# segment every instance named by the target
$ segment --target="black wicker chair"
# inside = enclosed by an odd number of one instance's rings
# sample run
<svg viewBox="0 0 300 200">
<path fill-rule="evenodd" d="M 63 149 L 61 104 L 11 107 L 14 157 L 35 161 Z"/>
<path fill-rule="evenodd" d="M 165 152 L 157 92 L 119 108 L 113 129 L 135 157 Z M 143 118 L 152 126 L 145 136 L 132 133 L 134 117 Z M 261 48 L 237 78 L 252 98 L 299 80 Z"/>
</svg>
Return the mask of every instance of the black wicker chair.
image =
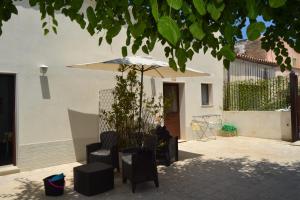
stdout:
<svg viewBox="0 0 300 200">
<path fill-rule="evenodd" d="M 122 173 L 123 183 L 126 183 L 127 179 L 129 179 L 131 183 L 132 187 L 132 192 L 134 193 L 137 184 L 143 182 L 150 181 L 154 181 L 156 187 L 159 187 L 157 168 L 155 155 L 156 141 L 156 136 L 145 136 L 143 146 L 142 148 L 137 148 L 133 149 L 133 148 L 123 151 L 122 162 Z"/>
<path fill-rule="evenodd" d="M 158 140 L 158 145 L 156 151 L 156 157 L 159 164 L 162 164 L 168 166 L 172 163 L 176 161 L 178 161 L 178 137 L 172 137 L 166 127 L 160 127 L 160 126 L 156 129 L 152 131 L 156 133 Z"/>
<path fill-rule="evenodd" d="M 107 131 L 100 134 L 100 142 L 87 145 L 86 148 L 87 159 L 87 163 L 96 162 L 101 162 L 112 165 L 114 169 L 115 167 L 119 172 L 119 161 L 118 146 L 117 148 L 118 142 L 118 136 L 116 132 L 112 131 Z"/>
</svg>

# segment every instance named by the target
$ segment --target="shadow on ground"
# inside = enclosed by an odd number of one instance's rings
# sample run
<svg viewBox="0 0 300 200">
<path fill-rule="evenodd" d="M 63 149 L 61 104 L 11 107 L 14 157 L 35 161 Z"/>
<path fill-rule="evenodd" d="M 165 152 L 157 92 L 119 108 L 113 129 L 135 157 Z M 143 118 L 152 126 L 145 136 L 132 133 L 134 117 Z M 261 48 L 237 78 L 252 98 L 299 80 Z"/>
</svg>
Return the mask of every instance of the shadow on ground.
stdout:
<svg viewBox="0 0 300 200">
<path fill-rule="evenodd" d="M 119 173 L 115 181 L 115 189 L 105 193 L 91 197 L 85 197 L 73 191 L 71 174 L 69 174 L 68 180 L 69 184 L 63 197 L 59 197 L 55 199 L 142 199 L 193 199 L 216 200 L 251 200 L 255 199 L 262 200 L 266 199 L 275 200 L 299 200 L 300 194 L 300 163 L 296 163 L 284 166 L 264 160 L 260 161 L 254 161 L 250 160 L 246 157 L 237 159 L 219 159 L 211 160 L 203 159 L 202 155 L 181 151 L 179 155 L 181 160 L 168 167 L 159 167 L 159 172 L 160 188 L 156 190 L 154 183 L 150 182 L 142 185 L 138 185 L 136 194 L 132 194 L 130 188 L 130 184 L 122 185 Z M 9 199 L 27 200 L 28 199 L 34 200 L 39 199 L 54 199 L 45 197 L 42 182 L 30 181 L 30 177 L 23 179 L 14 179 L 18 185 L 15 189 L 16 193 L 10 194 L 1 194 L 0 198 Z"/>
</svg>

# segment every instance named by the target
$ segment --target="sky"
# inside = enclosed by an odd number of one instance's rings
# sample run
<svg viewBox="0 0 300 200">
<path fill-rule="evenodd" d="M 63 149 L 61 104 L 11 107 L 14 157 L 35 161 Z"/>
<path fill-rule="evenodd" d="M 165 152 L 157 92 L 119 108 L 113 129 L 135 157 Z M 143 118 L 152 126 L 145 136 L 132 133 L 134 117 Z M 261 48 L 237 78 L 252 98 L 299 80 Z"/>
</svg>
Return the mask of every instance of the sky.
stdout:
<svg viewBox="0 0 300 200">
<path fill-rule="evenodd" d="M 242 29 L 243 39 L 247 39 L 247 35 L 246 32 L 247 28 L 249 25 L 250 24 L 249 19 L 247 19 L 246 24 L 247 25 L 243 28 Z M 265 21 L 262 16 L 258 16 L 257 19 L 257 21 L 262 22 L 264 22 L 266 26 L 267 27 L 271 26 L 272 22 L 270 21 Z"/>
</svg>

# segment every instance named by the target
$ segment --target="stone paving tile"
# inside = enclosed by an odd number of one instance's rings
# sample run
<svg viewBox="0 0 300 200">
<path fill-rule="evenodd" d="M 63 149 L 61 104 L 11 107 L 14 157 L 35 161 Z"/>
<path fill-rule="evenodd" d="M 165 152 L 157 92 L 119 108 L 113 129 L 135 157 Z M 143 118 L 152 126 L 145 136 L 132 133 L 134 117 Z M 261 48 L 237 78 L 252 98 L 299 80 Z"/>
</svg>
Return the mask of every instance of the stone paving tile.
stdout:
<svg viewBox="0 0 300 200">
<path fill-rule="evenodd" d="M 169 167 L 159 167 L 159 172 L 160 188 L 155 188 L 152 182 L 139 185 L 135 194 L 131 194 L 130 184 L 123 185 L 119 174 L 116 174 L 115 181 L 115 189 L 105 193 L 91 197 L 86 197 L 73 191 L 73 185 L 72 170 L 74 166 L 80 165 L 80 163 L 73 163 L 41 169 L 0 177 L 0 199 L 10 200 L 11 199 L 21 200 L 56 199 L 68 200 L 87 199 L 105 199 L 109 200 L 142 199 L 150 200 L 154 199 L 169 200 L 201 199 L 206 200 L 300 200 L 300 146 L 295 145 L 285 142 L 252 138 L 238 137 L 234 138 L 220 138 L 208 142 L 192 141 L 180 143 L 180 160 Z M 47 176 L 58 172 L 62 172 L 66 174 L 67 181 L 65 195 L 61 197 L 51 198 L 44 195 L 42 179 Z"/>
</svg>

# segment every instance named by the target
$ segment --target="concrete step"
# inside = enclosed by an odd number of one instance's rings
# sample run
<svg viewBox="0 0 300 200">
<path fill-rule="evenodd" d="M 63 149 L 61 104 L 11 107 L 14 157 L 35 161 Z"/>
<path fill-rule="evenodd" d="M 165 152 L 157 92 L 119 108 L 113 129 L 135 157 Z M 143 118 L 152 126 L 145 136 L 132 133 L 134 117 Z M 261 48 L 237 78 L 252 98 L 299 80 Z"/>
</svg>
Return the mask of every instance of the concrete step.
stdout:
<svg viewBox="0 0 300 200">
<path fill-rule="evenodd" d="M 292 142 L 291 145 L 294 146 L 300 146 L 300 141 L 295 141 L 297 142 Z"/>
<path fill-rule="evenodd" d="M 17 166 L 11 165 L 8 165 L 4 166 L 0 166 L 0 176 L 8 175 L 10 174 L 19 173 L 20 171 L 20 170 Z"/>
</svg>

